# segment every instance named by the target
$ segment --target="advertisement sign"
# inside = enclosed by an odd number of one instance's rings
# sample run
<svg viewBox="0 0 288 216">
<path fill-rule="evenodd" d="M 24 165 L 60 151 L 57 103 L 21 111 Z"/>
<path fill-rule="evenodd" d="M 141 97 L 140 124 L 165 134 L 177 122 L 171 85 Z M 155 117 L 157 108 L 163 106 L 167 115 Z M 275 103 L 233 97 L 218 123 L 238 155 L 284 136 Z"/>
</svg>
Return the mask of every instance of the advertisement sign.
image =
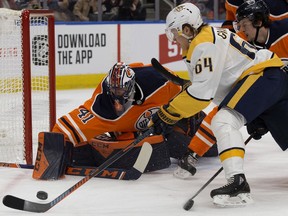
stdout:
<svg viewBox="0 0 288 216">
<path fill-rule="evenodd" d="M 97 73 L 97 71 L 103 72 L 111 67 L 111 62 L 115 62 L 117 58 L 117 30 L 116 25 L 83 25 L 80 24 L 76 25 L 55 25 L 55 41 L 56 51 L 55 55 L 56 63 L 56 69 L 57 75 L 82 74 L 86 74 Z"/>
<path fill-rule="evenodd" d="M 142 23 L 124 22 L 119 24 L 115 23 L 109 24 L 100 23 L 82 24 L 81 22 L 71 25 L 60 24 L 55 26 L 56 62 L 57 75 L 86 74 L 105 73 L 118 61 L 122 61 L 127 63 L 138 62 L 142 62 L 145 64 L 150 64 L 151 58 L 156 58 L 163 64 L 172 70 L 176 71 L 185 71 L 186 67 L 182 60 L 181 49 L 174 43 L 168 41 L 165 34 L 165 23 L 161 22 L 157 23 Z M 220 23 L 213 23 L 214 26 L 220 25 Z"/>
</svg>

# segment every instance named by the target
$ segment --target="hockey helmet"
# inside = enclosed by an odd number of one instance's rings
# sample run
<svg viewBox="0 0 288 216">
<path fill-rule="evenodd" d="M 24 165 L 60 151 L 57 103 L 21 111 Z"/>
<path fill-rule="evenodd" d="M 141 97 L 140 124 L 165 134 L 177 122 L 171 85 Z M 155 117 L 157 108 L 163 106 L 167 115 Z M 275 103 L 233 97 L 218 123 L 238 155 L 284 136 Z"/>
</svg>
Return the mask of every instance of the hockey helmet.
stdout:
<svg viewBox="0 0 288 216">
<path fill-rule="evenodd" d="M 111 68 L 106 78 L 106 82 L 108 89 L 108 94 L 110 95 L 114 105 L 116 113 L 119 116 L 124 112 L 130 107 L 133 101 L 135 90 L 135 72 L 131 69 L 129 65 L 128 65 L 123 62 L 118 62 Z"/>
<path fill-rule="evenodd" d="M 246 18 L 247 18 L 253 22 L 254 27 L 257 21 L 262 21 L 262 25 L 265 26 L 269 23 L 269 16 L 270 12 L 268 7 L 266 3 L 262 0 L 249 0 L 240 5 L 236 12 L 236 21 L 239 22 L 243 19 Z"/>
<path fill-rule="evenodd" d="M 185 24 L 189 24 L 192 28 L 197 29 L 203 24 L 203 22 L 200 11 L 198 7 L 191 3 L 185 3 L 179 5 L 169 12 L 169 13 L 166 18 L 166 28 L 165 30 L 168 40 L 172 41 L 174 40 L 174 36 L 172 32 L 171 31 L 172 29 L 176 29 L 179 35 L 182 34 L 183 26 Z"/>
</svg>

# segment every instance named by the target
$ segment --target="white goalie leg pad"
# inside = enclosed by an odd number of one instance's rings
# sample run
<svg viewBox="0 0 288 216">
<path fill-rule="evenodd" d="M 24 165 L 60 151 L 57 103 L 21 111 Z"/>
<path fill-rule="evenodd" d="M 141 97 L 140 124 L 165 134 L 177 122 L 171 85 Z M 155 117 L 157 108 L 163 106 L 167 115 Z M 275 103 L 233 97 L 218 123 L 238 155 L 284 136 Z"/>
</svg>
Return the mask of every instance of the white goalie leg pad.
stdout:
<svg viewBox="0 0 288 216">
<path fill-rule="evenodd" d="M 222 107 L 217 113 L 212 120 L 211 124 L 211 128 L 217 140 L 219 155 L 220 153 L 232 148 L 236 148 L 245 149 L 244 139 L 239 129 L 245 125 L 246 121 L 243 115 L 234 110 L 227 107 Z M 227 179 L 236 174 L 243 173 L 243 159 L 239 157 L 232 157 L 222 161 L 222 162 L 225 173 Z"/>
<path fill-rule="evenodd" d="M 213 204 L 219 207 L 239 207 L 246 206 L 246 205 L 254 203 L 253 199 L 252 198 L 250 193 L 240 193 L 235 197 L 231 197 L 228 195 L 217 195 L 213 197 Z"/>
</svg>

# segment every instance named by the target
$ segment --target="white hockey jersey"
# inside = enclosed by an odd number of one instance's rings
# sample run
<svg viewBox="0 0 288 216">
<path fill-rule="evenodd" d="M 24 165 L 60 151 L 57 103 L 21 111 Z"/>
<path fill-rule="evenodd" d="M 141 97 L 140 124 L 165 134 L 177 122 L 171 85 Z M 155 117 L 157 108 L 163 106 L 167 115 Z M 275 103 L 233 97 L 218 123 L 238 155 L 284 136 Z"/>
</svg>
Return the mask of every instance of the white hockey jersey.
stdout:
<svg viewBox="0 0 288 216">
<path fill-rule="evenodd" d="M 183 52 L 183 58 L 187 66 L 190 79 L 192 81 L 192 85 L 188 87 L 187 91 L 183 92 L 174 99 L 170 104 L 169 110 L 173 113 L 179 113 L 183 117 L 187 117 L 195 114 L 205 108 L 212 100 L 217 106 L 222 101 L 232 88 L 234 84 L 245 76 L 257 73 L 261 73 L 266 67 L 281 66 L 283 65 L 280 58 L 272 52 L 265 49 L 257 51 L 255 47 L 245 41 L 235 34 L 226 29 L 218 28 L 209 26 L 205 26 L 201 30 L 199 34 L 193 39 L 187 52 Z"/>
</svg>

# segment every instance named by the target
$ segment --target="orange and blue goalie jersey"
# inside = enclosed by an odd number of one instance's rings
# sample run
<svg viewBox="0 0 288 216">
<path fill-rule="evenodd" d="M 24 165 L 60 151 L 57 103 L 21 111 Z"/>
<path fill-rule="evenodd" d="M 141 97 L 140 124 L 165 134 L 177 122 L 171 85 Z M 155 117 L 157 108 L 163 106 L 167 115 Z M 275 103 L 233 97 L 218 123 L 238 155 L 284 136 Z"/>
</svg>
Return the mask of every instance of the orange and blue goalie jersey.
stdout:
<svg viewBox="0 0 288 216">
<path fill-rule="evenodd" d="M 181 87 L 167 80 L 151 66 L 132 67 L 135 73 L 136 91 L 133 104 L 121 115 L 119 117 L 115 112 L 114 107 L 109 94 L 108 93 L 108 89 L 105 81 L 106 76 L 97 87 L 90 99 L 80 106 L 67 114 L 59 118 L 53 129 L 53 132 L 60 132 L 64 134 L 66 139 L 73 143 L 75 147 L 88 142 L 93 137 L 109 132 L 115 132 L 128 133 L 140 131 L 146 129 L 149 120 L 152 114 L 156 112 L 160 106 L 167 103 L 181 91 Z"/>
</svg>

